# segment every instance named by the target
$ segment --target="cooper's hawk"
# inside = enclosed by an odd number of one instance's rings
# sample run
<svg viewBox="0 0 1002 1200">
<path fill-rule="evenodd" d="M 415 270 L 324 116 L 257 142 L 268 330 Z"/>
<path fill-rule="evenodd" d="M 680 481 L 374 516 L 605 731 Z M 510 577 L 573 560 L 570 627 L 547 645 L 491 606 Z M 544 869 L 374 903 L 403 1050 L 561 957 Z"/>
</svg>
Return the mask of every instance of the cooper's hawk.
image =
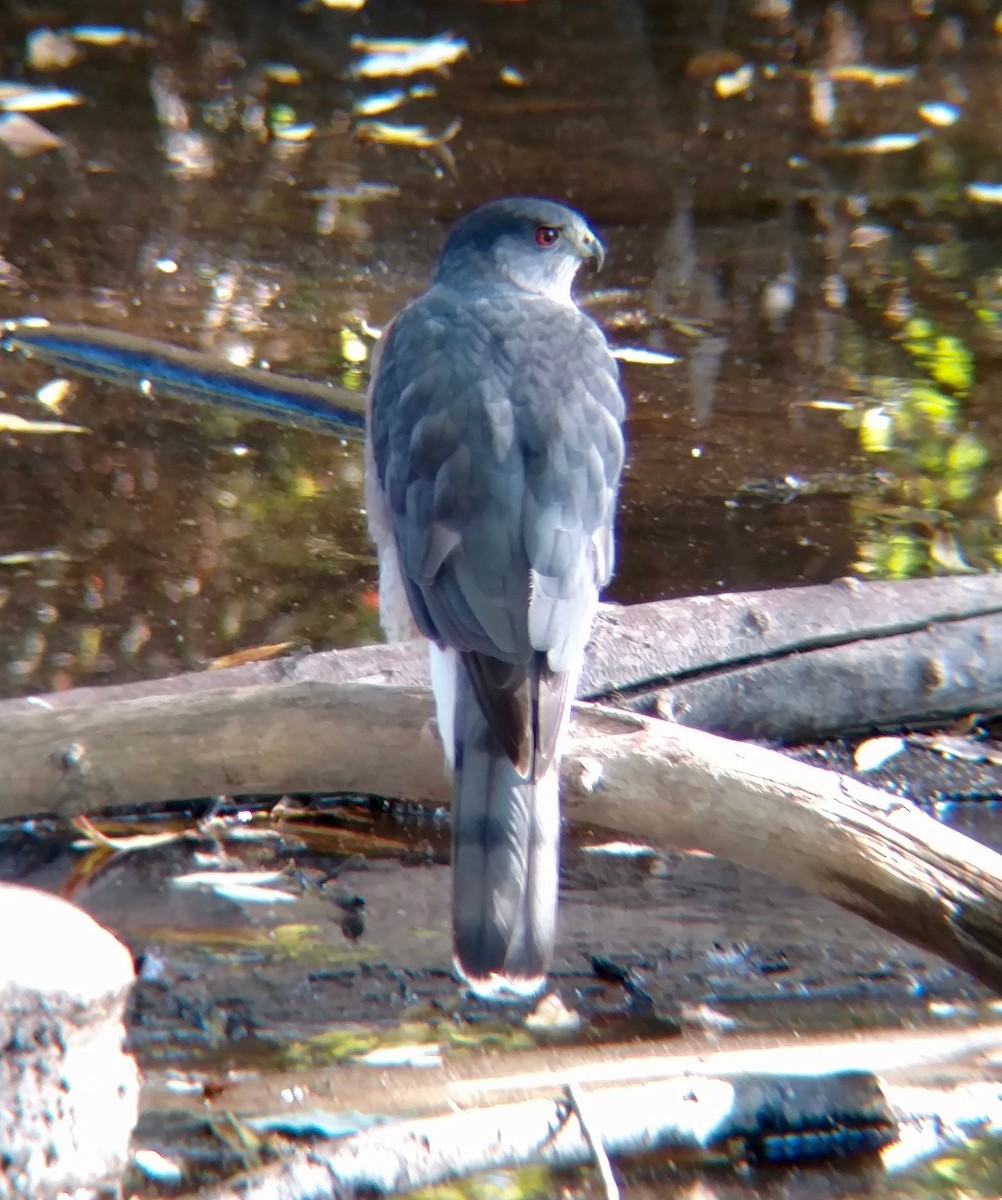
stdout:
<svg viewBox="0 0 1002 1200">
<path fill-rule="evenodd" d="M 569 289 L 584 259 L 603 260 L 603 247 L 578 213 L 547 200 L 520 198 L 489 203 L 460 220 L 450 232 L 429 290 L 401 311 L 387 328 L 377 351 L 369 396 L 366 473 L 369 526 L 379 551 L 381 620 L 391 640 L 421 634 L 428 639 L 438 722 L 447 762 L 453 771 L 453 921 L 455 966 L 481 996 L 532 995 L 541 988 L 553 950 L 559 858 L 558 759 L 600 590 L 613 571 L 613 513 L 624 453 L 621 425 L 625 411 L 616 366 L 599 327 L 574 304 Z"/>
</svg>

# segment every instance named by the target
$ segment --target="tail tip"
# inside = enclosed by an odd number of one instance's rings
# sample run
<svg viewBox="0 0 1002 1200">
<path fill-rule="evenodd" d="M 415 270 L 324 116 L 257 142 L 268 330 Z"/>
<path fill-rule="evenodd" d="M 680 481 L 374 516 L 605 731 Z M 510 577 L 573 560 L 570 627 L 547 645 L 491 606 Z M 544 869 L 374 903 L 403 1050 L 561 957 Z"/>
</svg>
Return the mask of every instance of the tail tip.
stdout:
<svg viewBox="0 0 1002 1200">
<path fill-rule="evenodd" d="M 458 959 L 454 959 L 454 967 L 461 980 L 478 999 L 492 1003 L 515 1004 L 534 999 L 545 987 L 547 980 L 546 973 L 530 975 L 518 975 L 493 972 L 483 975 L 477 975 L 464 969 Z"/>
</svg>

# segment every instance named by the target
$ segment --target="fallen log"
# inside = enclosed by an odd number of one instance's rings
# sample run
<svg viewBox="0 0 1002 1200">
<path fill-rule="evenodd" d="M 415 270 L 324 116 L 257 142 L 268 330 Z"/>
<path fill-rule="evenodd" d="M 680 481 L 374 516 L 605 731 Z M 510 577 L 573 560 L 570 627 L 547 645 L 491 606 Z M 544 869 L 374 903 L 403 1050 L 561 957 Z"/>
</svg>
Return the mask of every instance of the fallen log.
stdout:
<svg viewBox="0 0 1002 1200">
<path fill-rule="evenodd" d="M 908 803 L 842 775 L 805 765 L 774 751 L 616 709 L 581 705 L 562 771 L 565 816 L 664 848 L 697 849 L 760 871 L 834 901 L 962 967 L 992 987 L 1002 988 L 1002 856 L 930 818 Z M 115 701 L 102 705 L 9 713 L 0 722 L 0 741 L 7 775 L 0 817 L 50 810 L 68 815 L 118 804 L 136 805 L 209 795 L 339 791 L 448 802 L 448 791 L 430 718 L 434 707 L 428 690 L 379 684 L 292 683 Z"/>
<path fill-rule="evenodd" d="M 970 713 L 1002 710 L 1002 575 L 887 583 L 846 580 L 822 586 L 671 600 L 627 607 L 603 606 L 591 641 L 580 697 L 623 704 L 640 711 L 665 711 L 680 723 L 732 736 L 793 740 L 857 730 L 939 722 Z M 34 704 L 63 710 L 132 697 L 214 692 L 221 698 L 230 688 L 294 682 L 334 683 L 361 680 L 424 686 L 429 682 L 424 646 L 414 643 L 323 652 L 113 687 L 81 688 L 37 698 L 0 703 L 0 739 L 6 715 Z"/>
<path fill-rule="evenodd" d="M 445 1088 L 458 1099 L 439 1100 L 428 1114 L 385 1121 L 387 1085 L 366 1113 L 379 1113 L 377 1120 L 347 1116 L 339 1078 L 331 1071 L 331 1098 L 326 1104 L 306 1086 L 302 1111 L 290 1110 L 286 1093 L 264 1116 L 246 1121 L 256 1135 L 276 1133 L 297 1143 L 293 1148 L 283 1141 L 279 1158 L 198 1193 L 216 1200 L 324 1197 L 328 1200 L 365 1194 L 398 1195 L 471 1173 L 538 1162 L 562 1169 L 598 1159 L 605 1164 L 605 1195 L 619 1194 L 606 1156 L 658 1152 L 688 1163 L 792 1164 L 883 1150 L 880 1163 L 887 1172 L 997 1131 L 1000 1120 L 999 1086 L 988 1082 L 958 1083 L 938 1077 L 934 1087 L 895 1083 L 905 1063 L 894 1049 L 889 1061 L 881 1035 L 868 1038 L 871 1059 L 844 1042 L 816 1048 L 798 1043 L 763 1052 L 651 1057 L 639 1075 L 621 1072 L 614 1061 L 591 1073 L 585 1090 L 581 1071 L 550 1069 L 529 1083 L 530 1096 L 491 1103 L 491 1088 Z M 992 1031 L 974 1030 L 954 1036 L 980 1038 Z"/>
<path fill-rule="evenodd" d="M 448 798 L 424 675 L 424 655 L 416 646 L 390 646 L 316 655 L 141 684 L 50 695 L 0 704 L 0 747 L 6 775 L 0 818 L 50 811 L 67 816 L 117 805 L 133 806 L 212 795 L 335 791 L 447 802 Z M 664 848 L 702 850 L 826 897 L 962 967 L 993 988 L 1002 986 L 1002 857 L 926 816 L 907 803 L 846 777 L 804 765 L 761 747 L 727 740 L 671 722 L 587 704 L 578 713 L 563 771 L 565 816 Z M 664 703 L 666 659 L 685 663 L 688 687 L 703 668 L 711 682 L 724 656 L 739 671 L 828 652 L 838 641 L 856 656 L 859 637 L 875 662 L 857 655 L 861 670 L 884 679 L 879 646 L 938 626 L 947 634 L 973 622 L 984 646 L 1002 629 L 998 578 L 985 577 L 904 585 L 851 585 L 647 606 L 606 613 L 595 638 L 588 687 L 598 691 L 625 690 Z M 974 708 L 998 693 L 1002 655 L 985 655 L 984 668 L 925 691 Z M 879 717 L 915 704 L 906 687 L 888 686 Z M 824 604 L 805 607 L 804 598 L 824 592 Z M 810 712 L 810 698 L 799 690 L 793 699 Z"/>
</svg>

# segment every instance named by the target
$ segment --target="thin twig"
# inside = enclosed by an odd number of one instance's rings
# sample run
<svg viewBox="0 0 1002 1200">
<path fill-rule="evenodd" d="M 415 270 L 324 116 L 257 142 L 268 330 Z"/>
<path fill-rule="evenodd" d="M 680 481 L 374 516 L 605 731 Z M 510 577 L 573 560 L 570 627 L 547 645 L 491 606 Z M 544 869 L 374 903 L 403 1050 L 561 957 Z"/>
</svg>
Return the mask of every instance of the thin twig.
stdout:
<svg viewBox="0 0 1002 1200">
<path fill-rule="evenodd" d="M 586 1113 L 586 1105 L 582 1088 L 574 1082 L 566 1082 L 565 1092 L 576 1114 L 585 1138 L 594 1156 L 602 1184 L 603 1190 L 607 1200 L 619 1200 L 620 1193 L 600 1131 L 596 1129 Z"/>
</svg>

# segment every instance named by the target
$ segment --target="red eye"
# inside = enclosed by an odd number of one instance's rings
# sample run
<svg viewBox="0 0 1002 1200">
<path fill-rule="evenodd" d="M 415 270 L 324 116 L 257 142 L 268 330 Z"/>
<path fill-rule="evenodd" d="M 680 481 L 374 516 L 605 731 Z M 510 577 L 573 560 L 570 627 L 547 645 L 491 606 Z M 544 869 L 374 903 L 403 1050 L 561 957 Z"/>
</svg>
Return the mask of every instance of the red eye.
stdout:
<svg viewBox="0 0 1002 1200">
<path fill-rule="evenodd" d="M 543 248 L 551 246 L 558 239 L 560 232 L 556 227 L 542 225 L 537 228 L 535 236 L 537 245 Z"/>
</svg>

